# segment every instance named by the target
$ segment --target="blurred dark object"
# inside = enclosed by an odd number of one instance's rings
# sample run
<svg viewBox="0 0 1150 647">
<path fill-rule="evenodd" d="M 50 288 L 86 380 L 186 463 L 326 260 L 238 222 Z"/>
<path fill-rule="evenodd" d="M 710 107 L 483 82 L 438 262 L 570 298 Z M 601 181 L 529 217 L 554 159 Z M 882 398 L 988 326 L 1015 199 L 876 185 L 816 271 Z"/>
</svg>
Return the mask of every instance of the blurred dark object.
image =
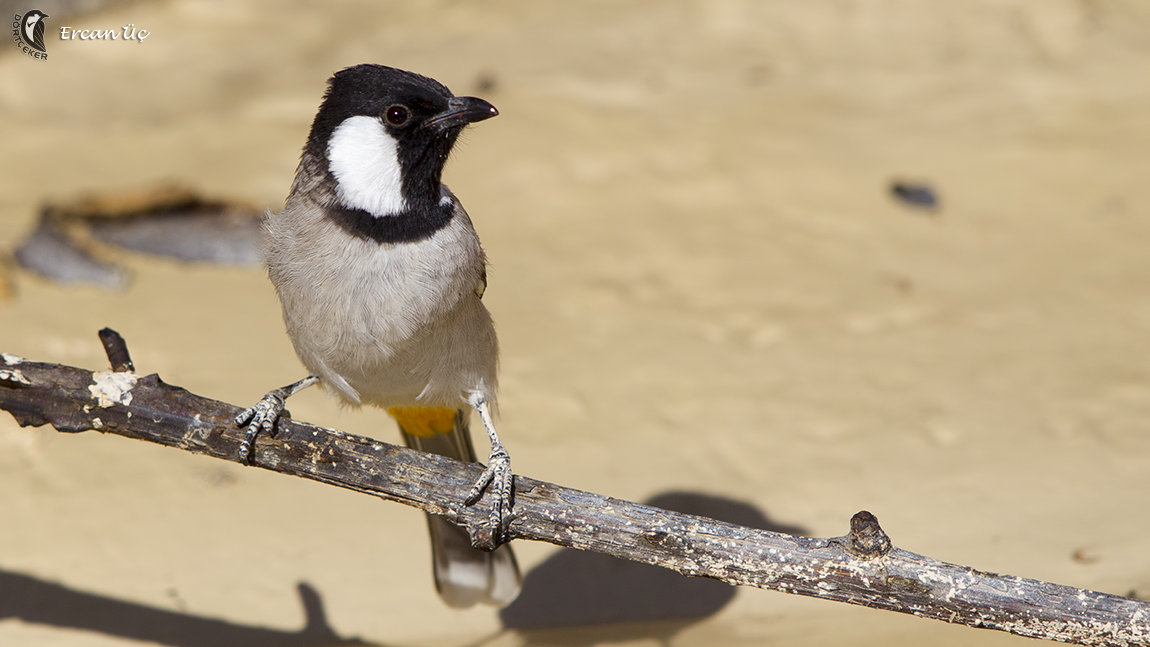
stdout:
<svg viewBox="0 0 1150 647">
<path fill-rule="evenodd" d="M 21 267 L 61 283 L 89 283 L 112 289 L 121 289 L 127 286 L 130 277 L 123 268 L 99 259 L 86 249 L 73 243 L 66 232 L 42 215 L 37 228 L 21 246 L 15 250 L 14 257 Z"/>
<path fill-rule="evenodd" d="M 732 600 L 736 592 L 735 587 L 716 580 L 688 577 L 661 567 L 622 560 L 600 554 L 565 548 L 529 572 L 525 577 L 523 591 L 517 600 L 499 613 L 503 624 L 508 629 L 528 630 L 608 624 L 701 619 L 717 612 Z M 649 499 L 647 505 L 694 515 L 700 515 L 743 526 L 792 534 L 806 534 L 803 528 L 773 522 L 753 505 L 732 499 L 691 492 L 668 492 Z M 664 629 L 678 631 L 688 623 L 649 624 L 653 633 Z"/>
<path fill-rule="evenodd" d="M 207 199 L 184 187 L 165 186 L 138 191 L 91 195 L 61 204 L 49 204 L 43 207 L 37 228 L 15 252 L 16 261 L 24 268 L 63 283 L 90 283 L 110 288 L 125 288 L 130 277 L 127 271 L 108 258 L 111 248 L 123 248 L 187 261 L 237 265 L 257 265 L 261 259 L 258 247 L 263 215 L 253 207 L 221 200 Z"/>
<path fill-rule="evenodd" d="M 1090 564 L 1097 563 L 1101 559 L 1095 551 L 1087 547 L 1081 547 L 1073 551 L 1071 555 L 1072 560 L 1080 564 Z"/>
<path fill-rule="evenodd" d="M 253 208 L 220 201 L 202 199 L 189 191 L 170 195 L 153 194 L 155 201 L 147 203 L 116 205 L 117 211 L 101 212 L 93 210 L 76 216 L 89 219 L 92 234 L 102 242 L 124 248 L 174 258 L 185 261 L 240 265 L 258 265 L 260 261 L 258 245 L 263 215 Z"/>
<path fill-rule="evenodd" d="M 497 76 L 490 69 L 479 73 L 476 78 L 474 83 L 475 93 L 482 95 L 491 94 L 497 91 L 499 85 Z"/>
<path fill-rule="evenodd" d="M 892 195 L 902 203 L 915 208 L 932 211 L 938 210 L 939 202 L 935 191 L 928 183 L 895 180 L 891 183 L 890 188 Z"/>
</svg>

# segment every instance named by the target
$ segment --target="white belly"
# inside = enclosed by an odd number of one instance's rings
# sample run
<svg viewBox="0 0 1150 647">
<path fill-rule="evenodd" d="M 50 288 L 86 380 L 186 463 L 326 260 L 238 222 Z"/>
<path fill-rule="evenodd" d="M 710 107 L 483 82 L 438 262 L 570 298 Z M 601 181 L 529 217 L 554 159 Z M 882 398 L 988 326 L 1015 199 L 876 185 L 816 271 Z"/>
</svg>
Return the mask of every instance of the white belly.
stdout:
<svg viewBox="0 0 1150 647">
<path fill-rule="evenodd" d="M 466 215 L 460 210 L 450 224 L 428 239 L 414 243 L 384 244 L 351 236 L 313 208 L 294 208 L 290 202 L 284 214 L 268 218 L 265 256 L 269 273 L 280 297 L 287 329 L 299 358 L 309 370 L 350 403 L 388 407 L 416 405 L 461 406 L 469 392 L 478 390 L 494 401 L 497 346 L 491 318 L 475 291 L 484 263 L 479 241 Z"/>
</svg>

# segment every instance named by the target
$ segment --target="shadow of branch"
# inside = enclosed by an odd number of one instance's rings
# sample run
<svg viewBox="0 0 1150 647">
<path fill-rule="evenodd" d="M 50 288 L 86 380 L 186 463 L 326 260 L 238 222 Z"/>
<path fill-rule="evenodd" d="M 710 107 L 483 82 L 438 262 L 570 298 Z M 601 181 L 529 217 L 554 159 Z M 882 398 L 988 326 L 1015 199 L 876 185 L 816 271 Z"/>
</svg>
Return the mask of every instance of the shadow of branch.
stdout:
<svg viewBox="0 0 1150 647">
<path fill-rule="evenodd" d="M 30 623 L 89 631 L 176 647 L 284 647 L 365 646 L 370 645 L 357 639 L 340 638 L 329 626 L 319 593 L 304 581 L 297 585 L 305 616 L 305 627 L 296 632 L 250 626 L 142 605 L 84 592 L 22 574 L 0 570 L 0 619 L 14 618 Z"/>
</svg>

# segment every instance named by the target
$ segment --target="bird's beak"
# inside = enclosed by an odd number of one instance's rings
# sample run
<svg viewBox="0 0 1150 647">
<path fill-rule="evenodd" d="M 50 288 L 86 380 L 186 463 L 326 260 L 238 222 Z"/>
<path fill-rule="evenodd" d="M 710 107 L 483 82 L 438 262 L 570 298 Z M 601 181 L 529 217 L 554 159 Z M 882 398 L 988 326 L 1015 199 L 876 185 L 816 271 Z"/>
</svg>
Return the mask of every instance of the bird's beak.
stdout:
<svg viewBox="0 0 1150 647">
<path fill-rule="evenodd" d="M 424 123 L 424 127 L 429 127 L 441 132 L 457 127 L 484 120 L 498 115 L 498 110 L 491 104 L 485 100 L 474 97 L 454 97 L 448 100 L 448 109 L 435 115 Z"/>
</svg>

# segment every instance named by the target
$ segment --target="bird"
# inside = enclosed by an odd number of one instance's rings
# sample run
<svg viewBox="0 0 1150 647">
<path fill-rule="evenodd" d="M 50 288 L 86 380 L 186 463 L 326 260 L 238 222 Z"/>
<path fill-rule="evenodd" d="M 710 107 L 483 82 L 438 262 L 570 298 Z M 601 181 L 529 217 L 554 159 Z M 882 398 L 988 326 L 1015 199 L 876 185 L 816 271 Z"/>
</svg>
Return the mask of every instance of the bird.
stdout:
<svg viewBox="0 0 1150 647">
<path fill-rule="evenodd" d="M 397 422 L 407 446 L 465 461 L 477 461 L 469 431 L 470 413 L 476 411 L 488 435 L 491 450 L 485 470 L 464 501 L 470 506 L 489 489 L 494 498 L 486 528 L 501 541 L 510 518 L 513 481 L 509 456 L 496 431 L 492 416 L 496 401 L 498 346 L 491 315 L 481 300 L 487 287 L 486 255 L 466 210 L 441 179 L 443 168 L 461 131 L 470 124 L 496 116 L 497 108 L 479 97 L 455 96 L 446 86 L 428 77 L 383 65 L 363 64 L 340 70 L 332 76 L 308 135 L 283 212 L 266 218 L 262 247 L 264 264 L 280 300 L 286 329 L 295 351 L 310 374 L 302 380 L 271 392 L 236 417 L 236 425 L 247 429 L 239 451 L 241 462 L 251 464 L 258 434 L 271 435 L 288 397 L 317 383 L 348 405 L 384 408 Z M 473 547 L 466 532 L 441 517 L 428 514 L 434 579 L 440 597 L 450 606 L 507 605 L 519 594 L 522 578 L 512 548 L 505 543 L 490 553 Z"/>
<path fill-rule="evenodd" d="M 50 16 L 38 10 L 30 10 L 21 18 L 23 39 L 33 48 L 42 52 L 46 52 L 43 35 L 45 30 L 45 26 L 43 19 Z"/>
</svg>

